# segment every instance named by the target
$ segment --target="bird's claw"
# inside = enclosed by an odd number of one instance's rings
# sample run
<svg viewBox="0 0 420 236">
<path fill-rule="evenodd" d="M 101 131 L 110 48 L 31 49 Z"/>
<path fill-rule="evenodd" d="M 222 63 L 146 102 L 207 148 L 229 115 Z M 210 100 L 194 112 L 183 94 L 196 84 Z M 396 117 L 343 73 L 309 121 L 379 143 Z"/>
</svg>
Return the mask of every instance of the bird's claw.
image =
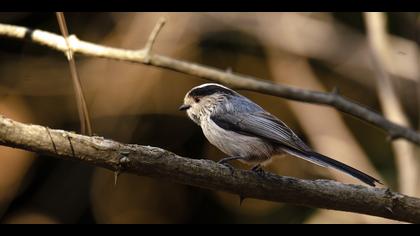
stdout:
<svg viewBox="0 0 420 236">
<path fill-rule="evenodd" d="M 265 171 L 262 169 L 261 164 L 260 166 L 259 164 L 251 168 L 251 171 L 257 174 L 258 176 L 263 177 L 265 176 Z"/>
<path fill-rule="evenodd" d="M 228 168 L 231 174 L 233 174 L 234 170 L 234 167 L 226 161 L 222 160 L 218 161 L 217 163 L 224 166 Z"/>
</svg>

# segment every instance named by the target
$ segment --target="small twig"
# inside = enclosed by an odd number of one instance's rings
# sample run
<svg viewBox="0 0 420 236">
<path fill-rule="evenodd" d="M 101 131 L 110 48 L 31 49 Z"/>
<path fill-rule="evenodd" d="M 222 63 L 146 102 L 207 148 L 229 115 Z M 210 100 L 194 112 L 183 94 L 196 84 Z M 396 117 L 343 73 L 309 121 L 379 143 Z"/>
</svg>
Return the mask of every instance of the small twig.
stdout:
<svg viewBox="0 0 420 236">
<path fill-rule="evenodd" d="M 118 181 L 118 178 L 121 173 L 119 170 L 115 170 L 117 171 L 114 171 L 114 186 L 116 186 Z"/>
<path fill-rule="evenodd" d="M 333 94 L 331 95 L 340 96 L 340 90 L 338 86 L 335 86 L 332 91 L 331 93 Z"/>
<path fill-rule="evenodd" d="M 116 186 L 118 181 L 118 179 L 121 173 L 124 169 L 123 169 L 126 164 L 130 162 L 130 161 L 128 157 L 130 153 L 130 150 L 121 150 L 120 153 L 121 156 L 118 163 L 117 168 L 114 172 L 114 186 Z"/>
<path fill-rule="evenodd" d="M 28 125 L 5 118 L 0 116 L 0 144 L 45 154 L 68 160 L 77 160 L 85 164 L 106 168 L 114 171 L 118 170 L 124 172 L 163 179 L 169 181 L 203 188 L 229 192 L 240 196 L 307 206 L 353 212 L 378 216 L 407 222 L 420 223 L 420 199 L 406 196 L 389 190 L 355 185 L 350 185 L 328 180 L 305 180 L 266 173 L 263 177 L 251 171 L 236 169 L 232 175 L 228 168 L 209 160 L 200 160 L 182 157 L 165 150 L 154 147 L 120 143 L 99 137 L 94 137 L 75 134 L 60 130 L 50 129 L 57 147 L 57 152 L 51 145 L 50 138 L 45 135 L 45 127 L 36 125 Z M 120 155 L 122 150 L 125 152 L 129 151 L 129 158 Z M 77 156 L 73 150 L 77 148 Z M 71 149 L 67 148 L 69 141 Z M 122 162 L 124 168 L 120 169 Z"/>
<path fill-rule="evenodd" d="M 157 37 L 160 31 L 163 27 L 165 25 L 166 19 L 163 17 L 161 17 L 158 21 L 150 35 L 143 50 L 144 50 L 146 56 L 145 57 L 145 63 L 148 63 L 150 59 L 150 55 L 154 44 Z"/>
<path fill-rule="evenodd" d="M 243 202 L 246 198 L 246 197 L 241 194 L 239 194 L 239 205 L 241 206 Z"/>
<path fill-rule="evenodd" d="M 66 43 L 67 49 L 65 53 L 69 62 L 69 65 L 74 88 L 75 92 L 76 102 L 78 110 L 79 118 L 81 125 L 81 131 L 83 134 L 92 135 L 92 131 L 89 113 L 87 107 L 85 98 L 78 73 L 77 72 L 76 65 L 71 45 L 69 41 L 69 35 L 68 30 L 63 12 L 57 12 L 56 14 L 60 29 L 61 32 L 64 38 Z"/>
</svg>

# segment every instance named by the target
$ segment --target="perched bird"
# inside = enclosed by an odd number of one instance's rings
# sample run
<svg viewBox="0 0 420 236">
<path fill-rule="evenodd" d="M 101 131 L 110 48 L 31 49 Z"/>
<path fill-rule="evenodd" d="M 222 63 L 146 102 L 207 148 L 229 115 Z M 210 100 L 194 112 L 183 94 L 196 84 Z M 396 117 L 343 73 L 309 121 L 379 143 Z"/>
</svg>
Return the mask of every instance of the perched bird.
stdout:
<svg viewBox="0 0 420 236">
<path fill-rule="evenodd" d="M 286 153 L 324 167 L 331 167 L 341 171 L 354 177 L 371 186 L 375 186 L 375 183 L 380 183 L 378 180 L 360 171 L 345 164 L 313 151 L 310 147 L 303 142 L 286 124 L 247 98 L 233 90 L 219 84 L 213 83 L 208 83 L 192 88 L 185 96 L 183 105 L 180 106 L 179 110 L 185 110 L 191 120 L 200 126 L 208 141 L 229 156 L 219 161 L 222 165 L 232 160 L 238 160 L 250 164 L 255 164 L 251 170 L 259 172 L 262 171 L 261 164 L 270 160 L 273 155 Z"/>
</svg>

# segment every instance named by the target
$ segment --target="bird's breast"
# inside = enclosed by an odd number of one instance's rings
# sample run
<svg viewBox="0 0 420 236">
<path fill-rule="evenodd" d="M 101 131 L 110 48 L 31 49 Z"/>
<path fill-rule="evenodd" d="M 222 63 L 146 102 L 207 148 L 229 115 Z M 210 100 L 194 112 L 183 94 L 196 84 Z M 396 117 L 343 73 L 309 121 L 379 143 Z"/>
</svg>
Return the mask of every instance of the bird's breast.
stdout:
<svg viewBox="0 0 420 236">
<path fill-rule="evenodd" d="M 201 121 L 201 127 L 205 136 L 209 142 L 226 154 L 230 156 L 238 156 L 248 158 L 250 162 L 257 162 L 264 161 L 270 158 L 274 151 L 272 145 L 257 137 L 249 136 L 237 133 L 233 131 L 226 130 L 220 127 L 208 117 L 206 119 Z"/>
</svg>

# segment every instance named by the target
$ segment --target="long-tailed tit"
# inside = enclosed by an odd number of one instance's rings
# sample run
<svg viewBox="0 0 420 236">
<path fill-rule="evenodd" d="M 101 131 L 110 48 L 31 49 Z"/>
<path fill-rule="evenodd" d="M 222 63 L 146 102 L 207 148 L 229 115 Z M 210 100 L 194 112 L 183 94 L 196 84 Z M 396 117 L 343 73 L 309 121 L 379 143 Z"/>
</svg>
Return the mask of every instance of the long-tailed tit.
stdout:
<svg viewBox="0 0 420 236">
<path fill-rule="evenodd" d="M 190 119 L 200 126 L 204 134 L 209 141 L 211 143 L 229 156 L 219 161 L 222 164 L 232 160 L 238 160 L 250 164 L 254 164 L 253 171 L 261 171 L 261 164 L 270 160 L 273 155 L 286 153 L 324 167 L 331 167 L 341 171 L 354 177 L 371 186 L 375 186 L 375 182 L 380 183 L 378 180 L 360 171 L 345 164 L 313 151 L 309 146 L 308 146 L 284 123 L 247 98 L 232 90 L 224 86 L 213 83 L 208 83 L 193 88 L 187 93 L 184 99 L 184 104 L 178 109 L 186 111 Z"/>
</svg>

